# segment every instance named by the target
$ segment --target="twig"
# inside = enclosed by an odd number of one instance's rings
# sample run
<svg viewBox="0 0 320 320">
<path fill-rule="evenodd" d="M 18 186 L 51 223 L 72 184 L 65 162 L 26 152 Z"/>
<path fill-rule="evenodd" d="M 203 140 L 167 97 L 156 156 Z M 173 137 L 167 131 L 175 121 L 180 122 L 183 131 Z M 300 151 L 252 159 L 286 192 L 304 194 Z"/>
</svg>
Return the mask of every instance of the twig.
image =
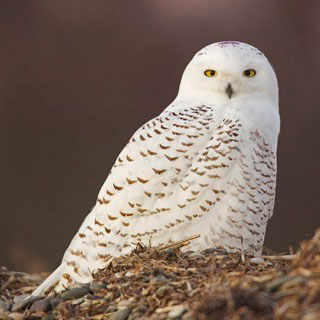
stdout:
<svg viewBox="0 0 320 320">
<path fill-rule="evenodd" d="M 188 271 L 195 272 L 198 270 L 195 268 L 187 268 L 187 269 L 185 268 L 173 267 L 163 264 L 161 264 L 160 267 L 167 270 L 174 271 L 179 271 L 183 272 Z"/>
<path fill-rule="evenodd" d="M 163 246 L 158 249 L 163 250 L 164 250 L 175 247 L 180 247 L 178 248 L 188 245 L 190 242 L 190 240 L 193 240 L 200 237 L 200 234 L 196 234 L 198 235 L 191 236 L 182 240 L 168 244 L 168 245 Z"/>
<path fill-rule="evenodd" d="M 294 254 L 290 255 L 264 255 L 258 256 L 265 259 L 274 260 L 279 260 L 290 261 L 296 259 L 298 256 L 298 254 Z"/>
</svg>

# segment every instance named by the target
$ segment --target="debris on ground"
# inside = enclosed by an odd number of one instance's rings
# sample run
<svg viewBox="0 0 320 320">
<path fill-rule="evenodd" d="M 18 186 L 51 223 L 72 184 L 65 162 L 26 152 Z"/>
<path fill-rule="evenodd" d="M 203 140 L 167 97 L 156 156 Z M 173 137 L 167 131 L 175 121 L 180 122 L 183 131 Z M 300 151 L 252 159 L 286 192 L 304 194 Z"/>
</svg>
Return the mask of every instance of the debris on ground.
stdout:
<svg viewBox="0 0 320 320">
<path fill-rule="evenodd" d="M 229 254 L 221 250 L 209 249 L 200 253 L 190 251 L 182 252 L 180 248 L 184 245 L 183 241 L 174 245 L 157 248 L 138 246 L 133 253 L 115 259 L 110 266 L 97 272 L 91 284 L 75 286 L 64 292 L 44 298 L 25 299 L 48 274 L 31 275 L 19 272 L 10 271 L 3 267 L 0 271 L 0 319 L 33 319 L 51 320 L 58 319 L 126 320 L 143 319 L 179 319 L 184 320 L 231 319 L 294 319 L 313 320 L 320 319 L 320 230 L 319 228 L 312 240 L 303 242 L 299 251 L 293 255 L 279 255 L 255 257 L 249 257 L 234 253 Z M 186 241 L 192 241 L 193 236 Z"/>
</svg>

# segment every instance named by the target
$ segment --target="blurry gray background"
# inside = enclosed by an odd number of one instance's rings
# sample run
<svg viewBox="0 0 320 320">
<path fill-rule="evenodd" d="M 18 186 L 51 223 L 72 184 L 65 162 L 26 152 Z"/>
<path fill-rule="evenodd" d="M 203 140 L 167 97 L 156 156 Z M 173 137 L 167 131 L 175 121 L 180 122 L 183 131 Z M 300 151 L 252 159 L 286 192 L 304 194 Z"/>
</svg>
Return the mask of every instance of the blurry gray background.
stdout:
<svg viewBox="0 0 320 320">
<path fill-rule="evenodd" d="M 320 224 L 319 149 L 320 131 L 319 127 L 320 115 L 319 65 L 320 47 L 319 1 L 265 0 L 223 0 L 172 0 L 100 1 L 96 0 L 2 1 L 0 5 L 0 188 L 0 264 L 22 271 L 52 270 L 59 262 L 63 253 L 80 224 L 95 202 L 97 194 L 118 154 L 136 129 L 145 122 L 160 113 L 175 97 L 183 70 L 195 52 L 209 43 L 224 40 L 239 40 L 256 46 L 266 54 L 277 72 L 280 88 L 280 109 L 282 121 L 278 158 L 278 183 L 275 213 L 268 226 L 266 246 L 278 251 L 287 251 L 289 246 L 297 247 L 298 242 L 310 236 Z"/>
</svg>

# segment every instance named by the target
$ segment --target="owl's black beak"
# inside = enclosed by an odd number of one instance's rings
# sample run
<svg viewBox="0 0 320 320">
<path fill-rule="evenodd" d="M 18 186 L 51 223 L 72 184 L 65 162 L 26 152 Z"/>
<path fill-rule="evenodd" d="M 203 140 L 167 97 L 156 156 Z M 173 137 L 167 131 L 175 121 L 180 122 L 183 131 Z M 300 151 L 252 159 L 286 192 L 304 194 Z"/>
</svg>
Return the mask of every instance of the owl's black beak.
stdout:
<svg viewBox="0 0 320 320">
<path fill-rule="evenodd" d="M 234 91 L 230 83 L 229 83 L 226 88 L 225 91 L 227 94 L 229 98 L 230 100 L 232 96 L 234 92 Z"/>
</svg>

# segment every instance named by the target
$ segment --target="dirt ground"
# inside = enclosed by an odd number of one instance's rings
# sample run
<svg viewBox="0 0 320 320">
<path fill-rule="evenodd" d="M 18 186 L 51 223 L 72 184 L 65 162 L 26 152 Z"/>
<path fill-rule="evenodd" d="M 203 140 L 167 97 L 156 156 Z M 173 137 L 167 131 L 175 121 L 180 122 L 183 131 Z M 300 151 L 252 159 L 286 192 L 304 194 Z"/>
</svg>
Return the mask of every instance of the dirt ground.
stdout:
<svg viewBox="0 0 320 320">
<path fill-rule="evenodd" d="M 6 270 L 4 266 L 0 271 L 0 319 L 41 319 L 45 320 L 62 319 L 91 319 L 95 320 L 106 319 L 120 320 L 147 319 L 181 319 L 185 320 L 228 319 L 294 319 L 313 320 L 320 319 L 320 229 L 318 229 L 314 237 L 310 240 L 302 242 L 299 250 L 296 254 L 266 256 L 255 258 L 233 254 L 228 254 L 222 250 L 210 249 L 201 253 L 191 252 L 183 252 L 179 249 L 184 243 L 177 244 L 161 248 L 147 248 L 138 246 L 132 254 L 115 259 L 109 267 L 95 274 L 93 283 L 89 285 L 76 286 L 58 295 L 50 295 L 44 299 L 27 302 L 21 298 L 29 294 L 49 274 L 28 274 Z"/>
</svg>

